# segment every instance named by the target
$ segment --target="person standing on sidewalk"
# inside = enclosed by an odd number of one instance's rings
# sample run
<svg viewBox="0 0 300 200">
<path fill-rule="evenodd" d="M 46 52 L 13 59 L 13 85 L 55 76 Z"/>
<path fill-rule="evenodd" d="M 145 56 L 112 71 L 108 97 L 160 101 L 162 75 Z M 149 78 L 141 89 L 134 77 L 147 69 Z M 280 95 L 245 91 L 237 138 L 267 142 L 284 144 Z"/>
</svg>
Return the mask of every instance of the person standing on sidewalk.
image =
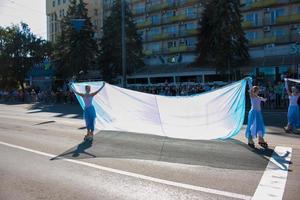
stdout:
<svg viewBox="0 0 300 200">
<path fill-rule="evenodd" d="M 282 90 L 282 88 L 280 82 L 278 82 L 275 87 L 274 90 L 276 98 L 276 106 L 277 108 L 281 107 Z"/>
</svg>

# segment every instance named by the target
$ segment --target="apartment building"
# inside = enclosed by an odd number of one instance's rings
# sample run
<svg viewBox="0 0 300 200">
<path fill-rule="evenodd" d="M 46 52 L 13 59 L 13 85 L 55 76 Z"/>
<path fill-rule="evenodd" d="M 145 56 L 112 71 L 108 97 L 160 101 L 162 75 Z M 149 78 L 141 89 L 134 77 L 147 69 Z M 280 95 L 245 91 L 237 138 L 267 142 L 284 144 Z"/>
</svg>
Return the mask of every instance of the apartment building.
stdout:
<svg viewBox="0 0 300 200">
<path fill-rule="evenodd" d="M 46 4 L 47 24 L 47 39 L 52 42 L 55 42 L 57 37 L 60 33 L 61 32 L 61 28 L 60 23 L 62 19 L 67 13 L 68 8 L 70 4 L 70 0 L 46 0 Z M 95 33 L 96 31 L 95 37 L 101 37 L 101 28 L 103 25 L 103 21 L 102 17 L 103 17 L 102 1 L 100 0 L 84 0 L 85 3 L 87 3 L 88 15 L 91 19 L 91 21 L 94 27 Z"/>
<path fill-rule="evenodd" d="M 196 50 L 198 21 L 201 17 L 201 13 L 203 9 L 202 0 L 127 0 L 130 8 L 134 16 L 139 32 L 142 36 L 146 67 L 128 76 L 128 84 L 142 84 L 161 83 L 167 81 L 171 83 L 185 82 L 189 81 L 194 82 L 200 82 L 213 81 L 218 79 L 213 68 L 193 67 L 189 66 L 197 56 Z M 254 75 L 274 81 L 280 79 L 281 74 L 288 72 L 297 76 L 300 72 L 300 0 L 241 0 L 241 11 L 244 17 L 243 27 L 249 42 L 251 61 L 247 66 L 242 67 L 241 72 L 245 75 Z M 57 33 L 59 33 L 59 21 L 66 11 L 68 0 L 47 0 L 48 29 L 48 36 L 49 40 L 53 41 Z M 89 7 L 89 13 L 96 28 L 99 37 L 101 37 L 101 28 L 103 19 L 110 14 L 114 0 L 86 0 Z"/>
<path fill-rule="evenodd" d="M 300 67 L 300 43 L 299 45 L 300 37 L 300 0 L 263 0 L 259 1 L 249 0 L 244 0 L 241 2 L 245 5 L 241 8 L 244 18 L 243 27 L 246 33 L 246 37 L 248 38 L 250 47 L 251 62 L 246 71 L 250 74 L 261 76 L 265 79 L 274 80 L 278 80 L 283 73 L 289 72 L 289 73 L 299 77 Z"/>
</svg>

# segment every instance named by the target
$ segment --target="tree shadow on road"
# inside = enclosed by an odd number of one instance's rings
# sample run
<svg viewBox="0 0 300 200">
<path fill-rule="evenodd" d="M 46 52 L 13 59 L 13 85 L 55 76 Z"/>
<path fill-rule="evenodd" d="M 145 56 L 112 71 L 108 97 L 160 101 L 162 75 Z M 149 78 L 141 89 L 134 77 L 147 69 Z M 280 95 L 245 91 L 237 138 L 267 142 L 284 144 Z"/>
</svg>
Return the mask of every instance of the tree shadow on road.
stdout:
<svg viewBox="0 0 300 200">
<path fill-rule="evenodd" d="M 79 104 L 48 104 L 40 103 L 36 103 L 31 105 L 30 106 L 27 113 L 30 114 L 46 112 L 51 113 L 56 113 L 55 117 L 64 117 L 68 115 L 72 115 L 71 119 L 72 118 L 83 118 L 83 113 L 81 108 Z"/>
<path fill-rule="evenodd" d="M 199 166 L 206 166 L 225 169 L 250 170 L 264 170 L 269 160 L 260 154 L 256 152 L 251 151 L 246 144 L 234 139 L 224 140 L 209 140 L 209 141 L 177 139 L 151 135 L 110 131 L 102 131 L 94 136 L 93 146 L 83 146 L 83 142 L 73 147 L 54 158 L 51 160 L 55 160 L 59 158 L 76 159 L 86 159 L 90 158 L 105 159 L 122 159 L 143 160 L 158 161 L 163 162 L 185 164 Z"/>
</svg>

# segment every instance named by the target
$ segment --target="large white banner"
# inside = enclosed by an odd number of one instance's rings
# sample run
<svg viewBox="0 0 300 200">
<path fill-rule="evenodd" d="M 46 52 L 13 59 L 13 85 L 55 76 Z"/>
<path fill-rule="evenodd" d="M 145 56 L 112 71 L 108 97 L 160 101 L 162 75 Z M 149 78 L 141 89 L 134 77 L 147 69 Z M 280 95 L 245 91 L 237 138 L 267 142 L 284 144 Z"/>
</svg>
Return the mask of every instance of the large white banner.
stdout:
<svg viewBox="0 0 300 200">
<path fill-rule="evenodd" d="M 72 87 L 83 94 L 85 85 L 90 85 L 92 93 L 104 84 L 103 89 L 94 97 L 93 104 L 96 110 L 97 115 L 96 126 L 98 130 L 108 130 L 130 132 L 145 134 L 150 134 L 177 138 L 201 140 L 205 140 L 222 138 L 223 139 L 232 137 L 239 133 L 244 120 L 245 110 L 245 91 L 247 80 L 242 80 L 215 90 L 197 95 L 182 97 L 173 97 L 154 95 L 130 90 L 122 88 L 102 82 L 73 83 Z M 82 97 L 78 96 L 77 97 L 82 107 L 84 108 Z"/>
</svg>

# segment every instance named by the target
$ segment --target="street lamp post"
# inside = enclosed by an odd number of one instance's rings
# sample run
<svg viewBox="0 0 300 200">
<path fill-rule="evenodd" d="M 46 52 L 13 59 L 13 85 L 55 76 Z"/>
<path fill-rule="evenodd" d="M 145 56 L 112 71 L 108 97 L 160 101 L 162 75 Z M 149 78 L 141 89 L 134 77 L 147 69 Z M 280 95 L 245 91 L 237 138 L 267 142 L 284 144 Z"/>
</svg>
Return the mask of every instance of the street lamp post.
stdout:
<svg viewBox="0 0 300 200">
<path fill-rule="evenodd" d="M 123 86 L 125 89 L 126 85 L 126 53 L 126 40 L 125 23 L 125 1 L 127 0 L 121 0 L 121 32 L 122 50 L 122 72 Z"/>
</svg>

